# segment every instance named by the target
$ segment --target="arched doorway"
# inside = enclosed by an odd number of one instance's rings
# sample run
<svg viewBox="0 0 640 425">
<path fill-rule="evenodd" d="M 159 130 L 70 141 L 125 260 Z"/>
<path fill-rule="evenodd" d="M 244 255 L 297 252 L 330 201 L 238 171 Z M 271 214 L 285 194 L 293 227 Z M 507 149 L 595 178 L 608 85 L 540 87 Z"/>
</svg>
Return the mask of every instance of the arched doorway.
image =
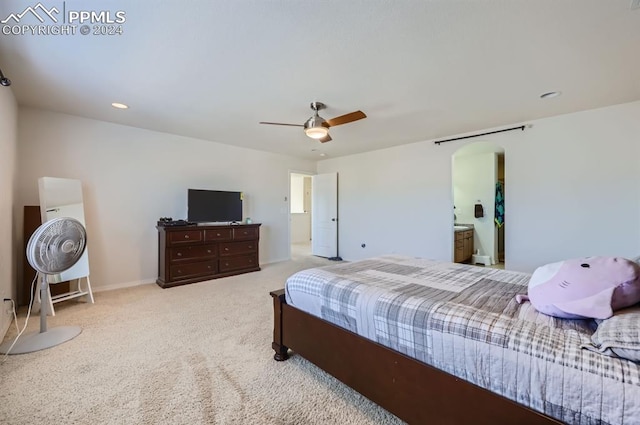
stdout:
<svg viewBox="0 0 640 425">
<path fill-rule="evenodd" d="M 505 263 L 505 225 L 504 221 L 505 159 L 505 149 L 493 143 L 480 141 L 463 146 L 452 155 L 452 180 L 454 223 L 458 226 L 467 226 L 473 229 L 473 256 L 465 256 L 462 261 L 474 264 L 485 265 L 503 268 Z M 456 256 L 456 247 L 454 242 L 453 261 L 460 260 L 460 256 Z M 456 236 L 454 228 L 454 241 Z"/>
</svg>

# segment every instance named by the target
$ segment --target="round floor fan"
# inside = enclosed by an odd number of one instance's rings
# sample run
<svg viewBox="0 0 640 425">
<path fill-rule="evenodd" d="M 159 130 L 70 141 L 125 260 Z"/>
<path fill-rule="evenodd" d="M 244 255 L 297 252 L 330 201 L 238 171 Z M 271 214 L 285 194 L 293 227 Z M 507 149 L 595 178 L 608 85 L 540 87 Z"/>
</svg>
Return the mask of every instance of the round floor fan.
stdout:
<svg viewBox="0 0 640 425">
<path fill-rule="evenodd" d="M 0 353 L 19 354 L 37 351 L 52 347 L 72 339 L 81 333 L 81 328 L 76 326 L 66 326 L 47 329 L 47 309 L 49 293 L 47 275 L 60 273 L 72 267 L 81 258 L 86 246 L 86 231 L 84 227 L 78 220 L 67 217 L 61 217 L 50 220 L 38 227 L 28 241 L 26 252 L 28 262 L 37 273 L 41 280 L 40 289 L 41 300 L 40 313 L 40 331 L 20 337 L 8 347 L 0 346 Z"/>
</svg>

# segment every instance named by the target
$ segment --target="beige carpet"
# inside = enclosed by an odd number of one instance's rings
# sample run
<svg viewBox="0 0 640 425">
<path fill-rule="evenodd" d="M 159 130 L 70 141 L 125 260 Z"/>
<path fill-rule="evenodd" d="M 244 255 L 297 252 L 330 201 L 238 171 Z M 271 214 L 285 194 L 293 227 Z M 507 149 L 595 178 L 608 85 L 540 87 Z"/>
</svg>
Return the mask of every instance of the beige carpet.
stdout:
<svg viewBox="0 0 640 425">
<path fill-rule="evenodd" d="M 49 326 L 80 325 L 84 331 L 75 339 L 51 349 L 29 354 L 10 356 L 0 364 L 0 423 L 7 424 L 398 424 L 403 422 L 295 355 L 285 362 L 274 362 L 272 348 L 272 301 L 268 291 L 283 287 L 284 279 L 296 270 L 330 263 L 320 258 L 295 256 L 293 261 L 267 265 L 259 272 L 167 289 L 162 289 L 153 284 L 120 290 L 96 293 L 94 306 L 72 301 L 56 304 L 56 316 L 48 319 Z M 30 319 L 29 330 L 39 330 L 39 321 L 37 316 Z M 13 324 L 5 340 L 16 334 Z"/>
</svg>

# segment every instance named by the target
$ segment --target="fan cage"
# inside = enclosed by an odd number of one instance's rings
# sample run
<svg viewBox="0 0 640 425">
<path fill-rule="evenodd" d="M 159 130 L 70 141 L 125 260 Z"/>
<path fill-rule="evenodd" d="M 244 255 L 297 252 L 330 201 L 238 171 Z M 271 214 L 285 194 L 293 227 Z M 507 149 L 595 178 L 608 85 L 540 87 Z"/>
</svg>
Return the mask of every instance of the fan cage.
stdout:
<svg viewBox="0 0 640 425">
<path fill-rule="evenodd" d="M 60 273 L 70 268 L 80 259 L 86 248 L 86 231 L 84 227 L 78 220 L 68 217 L 60 217 L 48 221 L 40 226 L 29 239 L 26 252 L 28 261 L 32 268 L 41 273 L 48 274 Z"/>
</svg>

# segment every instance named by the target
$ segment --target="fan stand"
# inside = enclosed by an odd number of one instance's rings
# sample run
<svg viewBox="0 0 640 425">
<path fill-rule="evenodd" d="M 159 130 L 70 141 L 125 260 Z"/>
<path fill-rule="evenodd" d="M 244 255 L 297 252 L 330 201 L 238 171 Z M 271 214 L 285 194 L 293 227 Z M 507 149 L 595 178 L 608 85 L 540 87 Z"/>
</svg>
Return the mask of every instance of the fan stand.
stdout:
<svg viewBox="0 0 640 425">
<path fill-rule="evenodd" d="M 64 326 L 47 329 L 47 308 L 41 308 L 49 303 L 49 295 L 47 278 L 44 273 L 40 273 L 42 280 L 40 287 L 40 295 L 42 302 L 40 310 L 40 331 L 28 334 L 22 337 L 14 345 L 12 340 L 0 346 L 0 353 L 5 354 L 23 354 L 42 350 L 56 346 L 72 339 L 81 333 L 82 329 L 78 326 Z"/>
</svg>

